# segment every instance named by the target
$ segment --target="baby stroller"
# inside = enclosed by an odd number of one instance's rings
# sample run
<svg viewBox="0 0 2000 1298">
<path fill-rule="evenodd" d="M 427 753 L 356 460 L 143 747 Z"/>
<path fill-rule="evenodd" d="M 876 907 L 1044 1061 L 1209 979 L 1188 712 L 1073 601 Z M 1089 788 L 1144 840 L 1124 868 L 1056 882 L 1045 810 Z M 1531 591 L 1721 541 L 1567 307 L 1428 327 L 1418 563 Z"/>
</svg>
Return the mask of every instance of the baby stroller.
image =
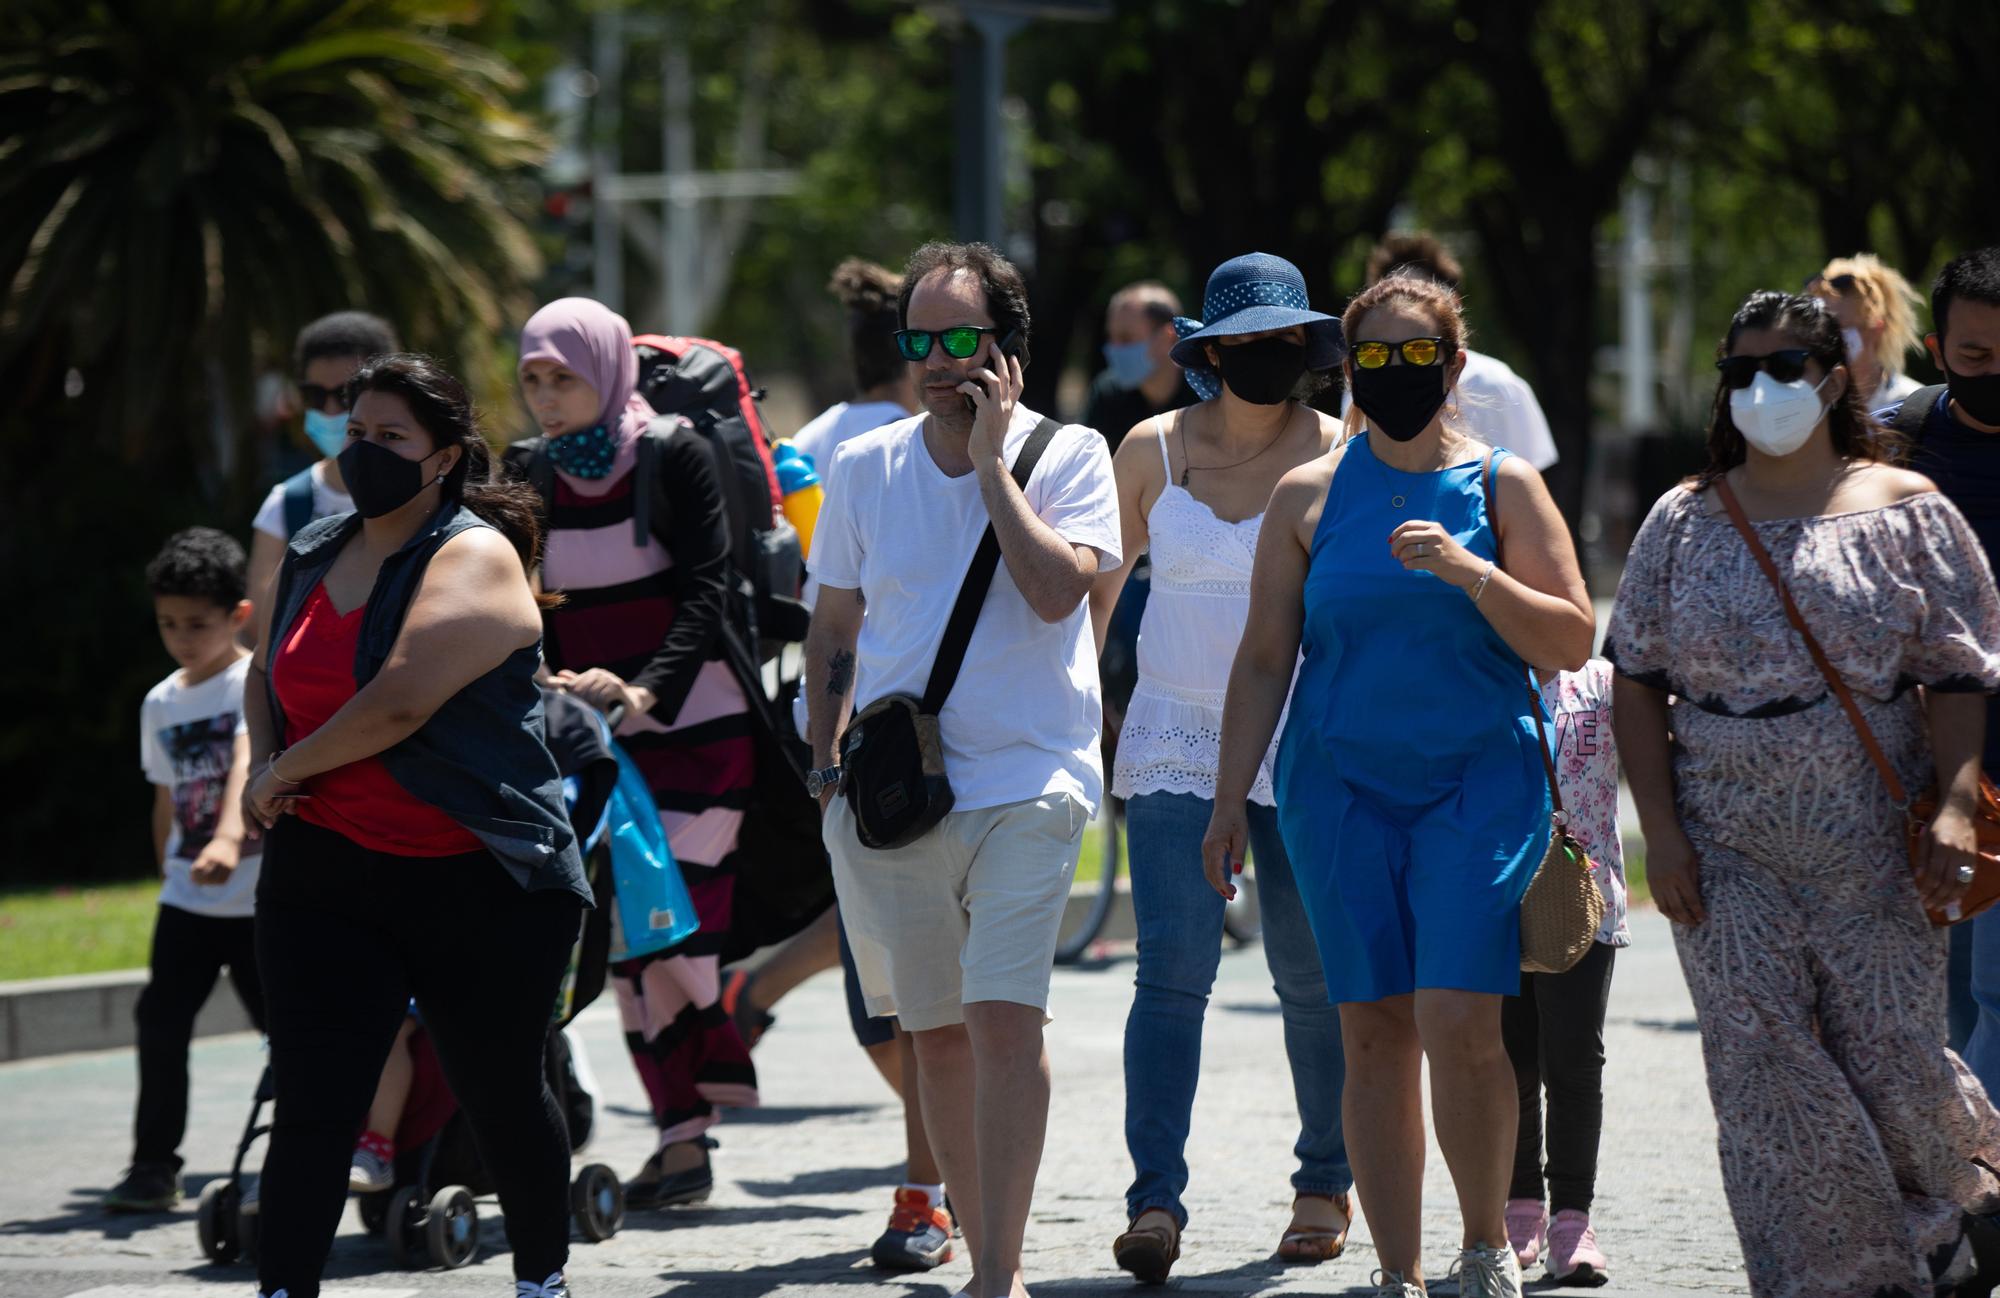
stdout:
<svg viewBox="0 0 2000 1298">
<path fill-rule="evenodd" d="M 452 1095 L 428 1035 L 421 1027 L 409 1038 L 415 1074 L 396 1135 L 396 1179 L 392 1189 L 358 1195 L 359 1214 L 368 1233 L 384 1237 L 391 1255 L 401 1265 L 456 1269 L 471 1264 L 480 1250 L 477 1197 L 495 1191 L 467 1121 Z M 545 1045 L 545 1069 L 568 1131 L 572 1153 L 585 1147 L 595 1120 L 595 1102 L 563 1029 L 602 992 L 614 938 L 612 914 L 620 902 L 614 883 L 613 839 L 634 837 L 621 819 L 632 790 L 622 785 L 619 758 L 602 717 L 567 696 L 544 690 L 549 744 L 562 773 L 573 824 L 594 826 L 586 842 L 586 864 L 597 906 L 586 913 Z M 275 1095 L 270 1067 L 264 1068 L 228 1177 L 203 1188 L 196 1223 L 202 1253 L 219 1265 L 256 1255 L 258 1213 L 244 1213 L 243 1168 L 252 1146 L 272 1129 L 262 1116 Z M 571 1185 L 572 1219 L 581 1238 L 596 1243 L 614 1236 L 625 1216 L 622 1182 L 609 1166 L 591 1162 L 580 1169 Z M 653 906 L 660 938 L 678 941 L 694 928 L 692 906 L 682 902 L 677 916 Z M 679 874 L 668 855 L 665 871 L 679 887 Z"/>
<path fill-rule="evenodd" d="M 450 1092 L 428 1034 L 420 1028 L 410 1039 L 415 1075 L 397 1135 L 396 1185 L 391 1189 L 357 1196 L 361 1219 L 369 1233 L 385 1237 L 391 1256 L 401 1265 L 455 1269 L 472 1263 L 479 1249 L 477 1197 L 494 1191 L 467 1121 Z M 269 1066 L 259 1079 L 253 1107 L 227 1177 L 205 1186 L 199 1201 L 196 1225 L 202 1253 L 218 1265 L 256 1257 L 258 1213 L 243 1211 L 243 1166 L 253 1145 L 271 1130 L 263 1115 L 274 1094 Z M 609 1166 L 593 1163 L 581 1168 L 571 1185 L 572 1218 L 581 1237 L 597 1243 L 614 1235 L 623 1222 L 623 1186 Z M 592 1098 L 577 1085 L 568 1043 L 559 1025 L 551 1028 L 545 1057 L 551 1083 L 570 1133 L 572 1150 L 580 1149 L 594 1115 Z"/>
</svg>

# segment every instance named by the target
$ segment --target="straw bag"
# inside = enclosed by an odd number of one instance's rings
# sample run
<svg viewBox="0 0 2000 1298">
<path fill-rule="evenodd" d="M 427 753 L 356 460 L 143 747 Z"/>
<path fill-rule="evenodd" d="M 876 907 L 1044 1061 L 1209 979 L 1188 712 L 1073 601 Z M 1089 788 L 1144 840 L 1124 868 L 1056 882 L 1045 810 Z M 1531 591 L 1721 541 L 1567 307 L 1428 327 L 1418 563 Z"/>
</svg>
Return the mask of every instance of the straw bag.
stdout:
<svg viewBox="0 0 2000 1298">
<path fill-rule="evenodd" d="M 1724 508 L 1783 605 L 1786 614 L 1851 723 L 1895 805 L 1905 818 L 1905 839 L 1913 871 L 1920 865 L 1924 834 L 1939 808 L 1935 791 L 1930 789 L 1911 800 L 1845 683 L 1806 624 L 1766 549 L 1757 537 L 1726 479 L 1717 477 L 1714 484 Z M 1982 771 L 1973 820 L 1977 845 L 1974 874 L 1963 897 L 1944 911 L 1925 909 L 1932 925 L 1943 928 L 1971 918 L 2000 902 L 2000 792 Z"/>
<path fill-rule="evenodd" d="M 1542 701 L 1524 664 L 1523 675 L 1551 798 L 1552 820 L 1550 843 L 1521 902 L 1521 969 L 1530 973 L 1564 973 L 1576 965 L 1588 952 L 1601 927 L 1606 904 L 1595 879 L 1595 868 L 1581 844 L 1571 835 L 1543 717 Z M 1496 566 L 1502 566 L 1494 485 L 1495 456 L 1489 453 L 1481 474 L 1489 524 L 1495 536 Z"/>
<path fill-rule="evenodd" d="M 1595 880 L 1595 865 L 1570 831 L 1543 722 L 1541 697 L 1529 684 L 1530 705 L 1547 774 L 1553 807 L 1551 841 L 1521 903 L 1521 968 L 1528 973 L 1564 973 L 1577 964 L 1589 951 L 1602 925 L 1606 902 Z"/>
</svg>

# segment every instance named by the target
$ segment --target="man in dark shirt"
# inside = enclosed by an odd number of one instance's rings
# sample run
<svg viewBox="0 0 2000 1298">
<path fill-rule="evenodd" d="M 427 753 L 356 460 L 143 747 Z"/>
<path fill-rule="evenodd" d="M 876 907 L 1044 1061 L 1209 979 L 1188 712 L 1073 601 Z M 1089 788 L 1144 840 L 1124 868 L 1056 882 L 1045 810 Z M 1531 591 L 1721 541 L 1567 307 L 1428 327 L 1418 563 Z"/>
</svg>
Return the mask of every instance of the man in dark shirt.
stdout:
<svg viewBox="0 0 2000 1298">
<path fill-rule="evenodd" d="M 1180 311 L 1180 302 L 1170 289 L 1156 281 L 1141 281 L 1117 290 L 1107 308 L 1105 355 L 1108 367 L 1092 381 L 1082 423 L 1103 433 L 1114 452 L 1129 429 L 1153 416 L 1194 403 L 1198 399 L 1167 355 L 1177 340 L 1171 321 Z"/>
<path fill-rule="evenodd" d="M 2000 553 L 2000 245 L 1965 254 L 1944 266 L 1930 295 L 1935 331 L 1924 341 L 1948 382 L 1917 390 L 1903 403 L 1876 412 L 1876 419 L 1897 429 L 1913 441 L 1912 467 L 1930 477 L 1964 514 L 1992 562 Z M 1953 929 L 1952 1008 L 1954 1039 L 1972 1023 L 1961 1053 L 1991 1095 L 2000 1095 L 2000 907 Z M 1989 777 L 2000 778 L 2000 698 L 1989 699 L 1983 764 Z"/>
</svg>

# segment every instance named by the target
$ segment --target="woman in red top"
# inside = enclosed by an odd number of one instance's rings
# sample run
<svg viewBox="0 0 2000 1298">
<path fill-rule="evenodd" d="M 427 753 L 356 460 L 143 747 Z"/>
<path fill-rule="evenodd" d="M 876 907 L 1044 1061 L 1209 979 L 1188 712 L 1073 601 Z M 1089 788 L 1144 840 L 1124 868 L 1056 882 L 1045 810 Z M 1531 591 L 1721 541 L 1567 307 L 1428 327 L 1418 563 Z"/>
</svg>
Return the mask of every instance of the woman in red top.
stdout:
<svg viewBox="0 0 2000 1298">
<path fill-rule="evenodd" d="M 393 355 L 369 361 L 349 383 L 348 445 L 338 458 L 357 511 L 311 524 L 292 539 L 264 617 L 244 704 L 254 754 L 270 753 L 245 793 L 247 819 L 270 832 L 258 900 L 257 947 L 267 989 L 276 1118 L 261 1191 L 259 1281 L 268 1298 L 313 1298 L 344 1203 L 351 1150 L 408 1002 L 413 996 L 499 1190 L 515 1260 L 518 1298 L 566 1298 L 568 1138 L 540 1066 L 557 993 L 588 893 L 546 742 L 537 687 L 541 615 L 526 576 L 538 544 L 533 495 L 520 485 L 490 482 L 490 459 L 462 385 L 427 358 Z"/>
</svg>

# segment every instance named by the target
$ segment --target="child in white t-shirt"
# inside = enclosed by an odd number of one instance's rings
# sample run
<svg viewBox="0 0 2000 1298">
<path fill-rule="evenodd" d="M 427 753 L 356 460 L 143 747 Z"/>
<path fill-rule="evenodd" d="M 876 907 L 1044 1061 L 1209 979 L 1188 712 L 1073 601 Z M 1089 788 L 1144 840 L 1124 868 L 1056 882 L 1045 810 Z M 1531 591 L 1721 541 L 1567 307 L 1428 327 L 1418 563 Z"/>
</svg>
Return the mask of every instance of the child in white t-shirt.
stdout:
<svg viewBox="0 0 2000 1298">
<path fill-rule="evenodd" d="M 260 857 L 246 848 L 240 802 L 248 767 L 248 739 L 241 708 L 249 657 L 236 640 L 252 609 L 245 595 L 245 551 L 235 540 L 212 528 L 192 528 L 172 536 L 146 570 L 160 635 L 179 668 L 148 692 L 140 712 L 142 767 L 155 788 L 152 821 L 156 860 L 163 882 L 150 959 L 150 978 L 136 1009 L 140 1079 L 131 1168 L 103 1202 L 114 1211 L 165 1211 L 180 1201 L 178 1149 L 186 1124 L 188 1049 L 196 1016 L 225 966 L 251 1019 L 262 1026 L 263 1000 L 255 962 L 252 912 Z"/>
</svg>

